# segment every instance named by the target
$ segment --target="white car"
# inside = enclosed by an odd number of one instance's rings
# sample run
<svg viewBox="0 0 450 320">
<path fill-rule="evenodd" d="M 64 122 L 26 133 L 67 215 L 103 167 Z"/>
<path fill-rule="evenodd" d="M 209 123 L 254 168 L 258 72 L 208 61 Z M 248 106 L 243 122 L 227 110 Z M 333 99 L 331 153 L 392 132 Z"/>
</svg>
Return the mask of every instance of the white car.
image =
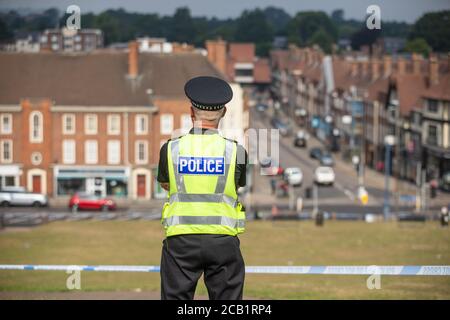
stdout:
<svg viewBox="0 0 450 320">
<path fill-rule="evenodd" d="M 317 168 L 316 167 L 314 178 L 316 183 L 319 184 L 333 185 L 335 180 L 335 175 L 334 171 L 331 167 L 321 166 Z"/>
<path fill-rule="evenodd" d="M 37 193 L 27 192 L 24 187 L 16 186 L 18 187 L 5 187 L 0 190 L 0 206 L 4 207 L 13 206 L 30 206 L 39 207 L 48 206 L 48 198 L 46 195 Z"/>
<path fill-rule="evenodd" d="M 285 169 L 284 173 L 285 181 L 286 179 L 289 184 L 289 185 L 296 186 L 300 186 L 302 183 L 303 179 L 303 175 L 301 169 L 297 167 L 291 167 Z"/>
</svg>

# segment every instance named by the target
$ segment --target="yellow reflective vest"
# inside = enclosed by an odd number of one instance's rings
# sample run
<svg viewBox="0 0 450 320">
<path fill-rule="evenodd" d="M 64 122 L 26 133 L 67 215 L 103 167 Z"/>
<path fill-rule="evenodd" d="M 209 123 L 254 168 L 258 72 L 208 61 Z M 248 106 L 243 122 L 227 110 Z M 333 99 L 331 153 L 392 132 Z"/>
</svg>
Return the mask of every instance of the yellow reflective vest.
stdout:
<svg viewBox="0 0 450 320">
<path fill-rule="evenodd" d="M 170 189 L 168 195 L 168 200 L 163 207 L 162 216 L 162 223 L 165 229 L 167 237 L 184 234 L 224 234 L 233 236 L 243 232 L 245 227 L 245 214 L 238 200 L 234 178 L 236 165 L 237 147 L 236 142 L 224 138 L 217 134 L 188 134 L 168 142 L 168 165 Z"/>
</svg>

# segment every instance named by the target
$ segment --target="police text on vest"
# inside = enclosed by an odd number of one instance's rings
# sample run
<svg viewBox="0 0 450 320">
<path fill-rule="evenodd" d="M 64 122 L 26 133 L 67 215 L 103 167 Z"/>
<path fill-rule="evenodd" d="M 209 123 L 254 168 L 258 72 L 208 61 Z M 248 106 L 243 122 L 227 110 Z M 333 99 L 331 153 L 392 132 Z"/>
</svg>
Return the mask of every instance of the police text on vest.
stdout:
<svg viewBox="0 0 450 320">
<path fill-rule="evenodd" d="M 178 174 L 201 175 L 223 175 L 225 170 L 225 161 L 224 157 L 202 157 L 184 156 L 180 156 L 178 160 Z"/>
</svg>

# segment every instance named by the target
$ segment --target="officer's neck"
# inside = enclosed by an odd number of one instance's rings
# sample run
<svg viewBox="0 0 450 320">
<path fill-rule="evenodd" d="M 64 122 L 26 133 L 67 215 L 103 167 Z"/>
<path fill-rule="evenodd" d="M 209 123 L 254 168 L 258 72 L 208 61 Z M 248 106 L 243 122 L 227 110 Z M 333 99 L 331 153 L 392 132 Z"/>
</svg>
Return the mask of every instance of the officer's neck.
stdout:
<svg viewBox="0 0 450 320">
<path fill-rule="evenodd" d="M 202 120 L 200 121 L 194 121 L 193 126 L 195 128 L 205 129 L 209 129 L 218 130 L 218 124 L 214 122 Z"/>
</svg>

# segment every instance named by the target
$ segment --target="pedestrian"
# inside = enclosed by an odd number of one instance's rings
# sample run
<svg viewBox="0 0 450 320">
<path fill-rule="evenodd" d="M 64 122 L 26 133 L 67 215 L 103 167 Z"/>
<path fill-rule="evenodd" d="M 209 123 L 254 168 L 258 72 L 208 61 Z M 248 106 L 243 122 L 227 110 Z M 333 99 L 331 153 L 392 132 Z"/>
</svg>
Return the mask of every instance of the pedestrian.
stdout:
<svg viewBox="0 0 450 320">
<path fill-rule="evenodd" d="M 276 190 L 276 181 L 275 179 L 271 179 L 270 181 L 271 189 L 271 193 L 272 195 L 275 194 Z"/>
<path fill-rule="evenodd" d="M 237 195 L 237 188 L 246 185 L 246 172 L 247 154 L 244 148 L 235 141 L 224 138 L 218 132 L 219 122 L 226 112 L 226 105 L 232 98 L 232 90 L 228 83 L 218 78 L 202 76 L 191 79 L 185 84 L 184 90 L 191 103 L 191 116 L 193 127 L 188 134 L 168 141 L 161 147 L 158 176 L 158 180 L 162 187 L 168 191 L 168 200 L 164 205 L 162 212 L 162 222 L 166 235 L 163 244 L 161 262 L 161 296 L 162 300 L 173 299 L 193 299 L 198 280 L 203 273 L 209 299 L 233 300 L 242 299 L 245 271 L 244 261 L 240 249 L 240 241 L 237 235 L 244 232 L 245 213 Z"/>
</svg>

